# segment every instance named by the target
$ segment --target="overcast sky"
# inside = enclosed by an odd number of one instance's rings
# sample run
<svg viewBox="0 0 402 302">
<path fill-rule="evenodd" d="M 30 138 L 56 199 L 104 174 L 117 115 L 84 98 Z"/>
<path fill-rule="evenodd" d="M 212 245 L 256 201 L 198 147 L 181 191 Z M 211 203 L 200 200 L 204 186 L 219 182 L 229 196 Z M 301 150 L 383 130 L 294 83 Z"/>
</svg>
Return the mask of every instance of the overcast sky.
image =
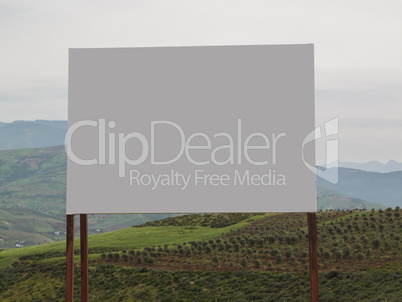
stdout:
<svg viewBox="0 0 402 302">
<path fill-rule="evenodd" d="M 0 121 L 47 119 L 67 119 L 68 48 L 194 45 L 267 44 L 315 43 L 316 121 L 318 125 L 334 117 L 340 117 L 340 160 L 359 162 L 374 160 L 385 162 L 391 159 L 402 161 L 402 0 L 364 1 L 305 1 L 201 0 L 85 1 L 0 1 Z"/>
</svg>

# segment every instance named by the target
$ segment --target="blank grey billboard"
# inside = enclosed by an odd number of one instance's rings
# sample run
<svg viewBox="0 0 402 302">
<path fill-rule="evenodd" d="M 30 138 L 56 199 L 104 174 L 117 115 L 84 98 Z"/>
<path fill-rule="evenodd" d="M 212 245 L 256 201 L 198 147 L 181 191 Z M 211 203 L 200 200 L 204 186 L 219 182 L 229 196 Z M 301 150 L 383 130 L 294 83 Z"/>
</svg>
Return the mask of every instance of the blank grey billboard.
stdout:
<svg viewBox="0 0 402 302">
<path fill-rule="evenodd" d="M 314 143 L 304 144 L 305 138 L 314 128 L 314 63 L 313 44 L 301 45 L 216 46 L 94 49 L 69 49 L 69 130 L 66 138 L 68 158 L 67 197 L 67 213 L 150 213 L 316 211 L 315 175 L 305 165 L 315 166 Z"/>
</svg>

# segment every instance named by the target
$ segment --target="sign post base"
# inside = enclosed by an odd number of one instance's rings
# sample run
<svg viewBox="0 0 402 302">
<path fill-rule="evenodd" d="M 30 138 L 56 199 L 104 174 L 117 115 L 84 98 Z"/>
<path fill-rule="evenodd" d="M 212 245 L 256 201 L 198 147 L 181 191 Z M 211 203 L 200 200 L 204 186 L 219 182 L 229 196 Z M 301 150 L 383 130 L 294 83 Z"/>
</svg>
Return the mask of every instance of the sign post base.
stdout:
<svg viewBox="0 0 402 302">
<path fill-rule="evenodd" d="M 89 302 L 89 287 L 88 264 L 88 214 L 80 214 L 80 231 L 81 253 L 81 302 Z"/>
<path fill-rule="evenodd" d="M 318 302 L 318 266 L 317 243 L 317 230 L 316 217 L 316 213 L 307 213 L 308 219 L 309 243 L 309 255 L 310 277 L 310 293 L 312 302 Z"/>
<path fill-rule="evenodd" d="M 66 245 L 66 302 L 73 302 L 74 298 L 73 296 L 74 288 L 74 215 L 66 215 L 67 232 Z"/>
</svg>

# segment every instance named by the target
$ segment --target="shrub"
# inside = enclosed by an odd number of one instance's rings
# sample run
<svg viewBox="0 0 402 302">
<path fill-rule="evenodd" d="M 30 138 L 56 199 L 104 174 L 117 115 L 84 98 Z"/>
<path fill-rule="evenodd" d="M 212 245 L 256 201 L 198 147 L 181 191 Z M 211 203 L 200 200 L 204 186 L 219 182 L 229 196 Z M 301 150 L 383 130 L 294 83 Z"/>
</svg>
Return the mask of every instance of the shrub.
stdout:
<svg viewBox="0 0 402 302">
<path fill-rule="evenodd" d="M 278 255 L 280 253 L 278 249 L 274 249 L 271 251 L 271 255 L 274 256 Z"/>
<path fill-rule="evenodd" d="M 331 253 L 329 251 L 325 251 L 323 254 L 323 257 L 326 259 L 330 259 L 331 257 Z"/>
<path fill-rule="evenodd" d="M 360 252 L 356 254 L 356 256 L 357 260 L 361 261 L 364 260 L 365 256 L 362 252 Z"/>
<path fill-rule="evenodd" d="M 285 256 L 288 258 L 292 257 L 292 255 L 293 255 L 291 250 L 287 250 L 285 253 Z"/>
<path fill-rule="evenodd" d="M 255 259 L 254 262 L 254 264 L 255 268 L 259 268 L 261 265 L 261 261 L 259 259 Z"/>
<path fill-rule="evenodd" d="M 372 246 L 377 249 L 378 248 L 379 248 L 381 244 L 381 240 L 378 238 L 374 238 L 372 241 Z"/>
<path fill-rule="evenodd" d="M 344 257 L 350 257 L 351 253 L 351 248 L 348 246 L 347 246 L 343 249 L 343 253 Z"/>
<path fill-rule="evenodd" d="M 247 263 L 247 260 L 244 258 L 242 259 L 240 264 L 241 264 L 243 268 L 246 267 Z"/>
<path fill-rule="evenodd" d="M 118 261 L 120 258 L 120 254 L 119 253 L 115 253 L 114 255 L 113 253 L 113 257 L 115 261 Z"/>
<path fill-rule="evenodd" d="M 335 252 L 335 258 L 338 259 L 338 260 L 343 258 L 343 254 L 338 248 Z"/>
<path fill-rule="evenodd" d="M 282 261 L 282 255 L 281 254 L 277 254 L 275 257 L 275 260 L 277 264 L 280 264 Z"/>
</svg>

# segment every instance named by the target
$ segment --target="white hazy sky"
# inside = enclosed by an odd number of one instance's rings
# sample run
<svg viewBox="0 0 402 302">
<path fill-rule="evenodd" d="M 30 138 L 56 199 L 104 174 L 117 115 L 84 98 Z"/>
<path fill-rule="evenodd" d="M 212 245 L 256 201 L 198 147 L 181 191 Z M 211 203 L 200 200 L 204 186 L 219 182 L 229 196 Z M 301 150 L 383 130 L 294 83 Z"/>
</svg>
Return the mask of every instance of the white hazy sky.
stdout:
<svg viewBox="0 0 402 302">
<path fill-rule="evenodd" d="M 38 0 L 14 1 L 0 1 L 0 121 L 47 119 L 67 119 L 67 102 L 68 48 L 195 45 L 256 44 L 284 44 L 315 43 L 316 109 L 317 125 L 335 117 L 340 118 L 340 160 L 359 162 L 378 160 L 384 163 L 391 159 L 402 161 L 402 0 L 364 1 L 315 1 L 195 0 L 65 1 Z"/>
</svg>

